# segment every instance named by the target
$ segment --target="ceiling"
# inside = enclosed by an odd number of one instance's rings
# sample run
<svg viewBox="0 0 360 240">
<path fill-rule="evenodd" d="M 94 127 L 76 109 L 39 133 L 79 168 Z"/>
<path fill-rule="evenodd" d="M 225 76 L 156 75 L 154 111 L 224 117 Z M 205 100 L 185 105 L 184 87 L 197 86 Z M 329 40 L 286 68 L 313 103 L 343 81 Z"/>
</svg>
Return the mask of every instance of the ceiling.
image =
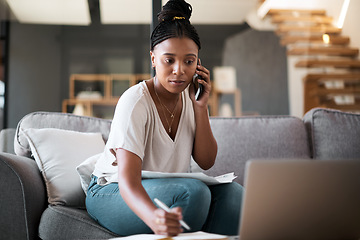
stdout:
<svg viewBox="0 0 360 240">
<path fill-rule="evenodd" d="M 100 14 L 100 20 L 102 24 L 151 24 L 151 0 L 56 0 L 0 0 L 0 20 L 8 19 L 13 21 L 17 21 L 21 23 L 42 24 L 75 25 L 88 25 L 97 17 L 92 15 L 95 13 Z M 259 0 L 187 0 L 193 6 L 193 14 L 191 20 L 192 24 L 239 24 L 243 23 L 248 13 L 256 8 Z M 162 0 L 164 4 L 168 0 Z M 59 17 L 55 21 L 53 17 Z"/>
</svg>

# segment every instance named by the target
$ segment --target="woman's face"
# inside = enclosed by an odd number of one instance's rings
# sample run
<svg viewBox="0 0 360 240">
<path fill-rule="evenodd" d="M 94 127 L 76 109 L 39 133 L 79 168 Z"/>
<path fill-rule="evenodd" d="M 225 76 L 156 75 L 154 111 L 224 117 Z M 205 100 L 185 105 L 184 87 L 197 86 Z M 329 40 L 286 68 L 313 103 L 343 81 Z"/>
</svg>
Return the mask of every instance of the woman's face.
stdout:
<svg viewBox="0 0 360 240">
<path fill-rule="evenodd" d="M 193 40 L 185 37 L 183 38 L 171 38 L 164 41 L 155 46 L 153 51 L 150 53 L 153 66 L 156 68 L 156 77 L 161 84 L 168 92 L 175 93 L 181 93 L 189 84 L 192 80 L 193 76 L 195 73 L 197 65 L 198 53 L 198 47 Z"/>
</svg>

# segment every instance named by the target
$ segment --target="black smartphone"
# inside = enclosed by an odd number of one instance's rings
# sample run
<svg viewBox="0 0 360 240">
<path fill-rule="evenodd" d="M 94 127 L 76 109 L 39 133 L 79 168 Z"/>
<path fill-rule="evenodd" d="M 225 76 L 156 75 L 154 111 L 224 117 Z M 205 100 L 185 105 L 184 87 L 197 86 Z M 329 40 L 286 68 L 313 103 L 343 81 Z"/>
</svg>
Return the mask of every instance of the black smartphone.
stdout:
<svg viewBox="0 0 360 240">
<path fill-rule="evenodd" d="M 200 98 L 204 90 L 204 86 L 202 84 L 198 83 L 198 79 L 202 79 L 201 76 L 195 73 L 194 77 L 193 75 L 193 80 L 195 91 L 195 99 L 197 102 Z M 198 63 L 199 65 L 199 60 Z"/>
</svg>

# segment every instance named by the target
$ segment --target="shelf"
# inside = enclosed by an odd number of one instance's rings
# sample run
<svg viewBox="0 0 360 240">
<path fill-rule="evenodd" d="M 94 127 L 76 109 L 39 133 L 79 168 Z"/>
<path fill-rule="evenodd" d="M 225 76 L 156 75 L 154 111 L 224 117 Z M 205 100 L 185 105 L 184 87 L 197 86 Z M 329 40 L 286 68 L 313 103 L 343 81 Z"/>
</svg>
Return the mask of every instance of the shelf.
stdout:
<svg viewBox="0 0 360 240">
<path fill-rule="evenodd" d="M 323 106 L 326 107 L 331 107 L 339 109 L 345 105 L 334 104 L 336 103 L 334 101 L 330 106 L 327 99 L 336 96 L 349 95 L 356 96 L 354 95 L 360 96 L 360 73 L 340 73 L 342 74 L 335 73 L 329 74 L 309 74 L 305 76 L 303 80 L 304 84 L 304 113 L 315 107 Z M 329 82 L 333 82 L 335 81 L 341 83 L 341 88 L 326 88 L 325 85 Z M 352 106 L 352 110 L 356 110 L 356 106 Z M 358 107 L 357 110 L 360 110 Z"/>
<path fill-rule="evenodd" d="M 80 92 L 99 92 L 102 96 L 103 98 L 107 98 L 108 95 L 109 97 L 109 88 L 108 83 L 109 79 L 109 75 L 101 74 L 73 74 L 70 76 L 69 93 L 69 98 L 71 99 L 75 99 Z"/>
<path fill-rule="evenodd" d="M 110 77 L 110 94 L 109 98 L 112 99 L 117 99 L 131 86 L 135 85 L 136 83 L 135 79 L 132 74 L 112 74 Z"/>
<path fill-rule="evenodd" d="M 75 74 L 70 76 L 70 92 L 69 94 L 70 98 L 63 100 L 62 107 L 62 112 L 69 112 L 73 113 L 76 107 L 82 115 L 88 116 L 92 116 L 111 119 L 118 101 L 122 94 L 130 87 L 143 80 L 151 79 L 151 74 Z M 209 101 L 209 105 L 211 116 L 219 116 L 219 100 L 222 95 L 229 94 L 234 95 L 235 116 L 241 116 L 241 99 L 240 90 L 236 89 L 232 91 L 220 91 L 213 88 Z M 100 82 L 102 85 L 102 95 L 96 99 L 92 98 L 78 98 L 76 89 L 80 87 L 75 86 L 79 83 L 89 83 Z M 91 93 L 91 91 L 87 92 Z"/>
<path fill-rule="evenodd" d="M 102 118 L 112 118 L 118 100 L 125 91 L 130 87 L 142 80 L 150 79 L 150 74 L 74 74 L 70 76 L 69 95 L 69 99 L 63 100 L 62 107 L 62 112 L 71 112 L 79 110 L 81 115 L 92 116 Z"/>
</svg>

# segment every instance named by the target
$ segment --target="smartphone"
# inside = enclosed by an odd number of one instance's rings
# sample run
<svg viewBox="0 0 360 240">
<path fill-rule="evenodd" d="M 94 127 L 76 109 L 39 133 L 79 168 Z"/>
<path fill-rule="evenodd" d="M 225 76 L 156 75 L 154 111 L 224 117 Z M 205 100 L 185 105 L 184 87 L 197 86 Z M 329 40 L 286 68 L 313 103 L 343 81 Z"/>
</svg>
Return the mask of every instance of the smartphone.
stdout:
<svg viewBox="0 0 360 240">
<path fill-rule="evenodd" d="M 201 76 L 195 73 L 194 77 L 193 75 L 193 80 L 195 91 L 195 100 L 198 101 L 202 95 L 202 94 L 204 90 L 204 86 L 202 84 L 198 83 L 198 79 L 202 79 Z M 199 65 L 199 60 L 198 63 Z"/>
</svg>

